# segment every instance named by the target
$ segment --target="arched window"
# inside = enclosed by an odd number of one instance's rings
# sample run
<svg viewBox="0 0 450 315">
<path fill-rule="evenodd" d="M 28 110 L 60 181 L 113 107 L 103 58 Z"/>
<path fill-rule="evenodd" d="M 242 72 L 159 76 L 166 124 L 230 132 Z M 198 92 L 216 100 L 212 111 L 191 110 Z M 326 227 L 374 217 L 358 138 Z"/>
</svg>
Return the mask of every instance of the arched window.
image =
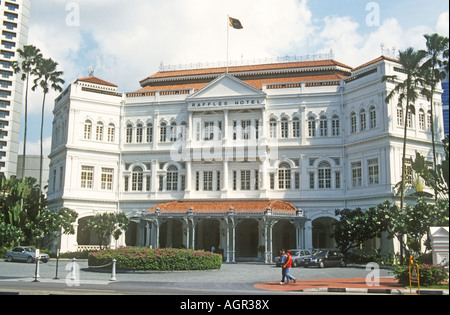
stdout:
<svg viewBox="0 0 450 315">
<path fill-rule="evenodd" d="M 170 166 L 167 171 L 167 191 L 177 191 L 178 189 L 178 168 L 175 166 Z"/>
<path fill-rule="evenodd" d="M 167 126 L 165 122 L 162 122 L 160 126 L 160 142 L 166 142 L 167 140 Z"/>
<path fill-rule="evenodd" d="M 366 112 L 365 109 L 361 109 L 360 114 L 360 131 L 362 131 L 366 130 L 367 126 L 366 116 Z"/>
<path fill-rule="evenodd" d="M 137 123 L 136 130 L 136 143 L 142 143 L 143 141 L 143 126 L 140 122 L 138 125 Z"/>
<path fill-rule="evenodd" d="M 104 126 L 103 122 L 97 122 L 96 131 L 96 140 L 99 141 L 103 141 L 103 138 Z"/>
<path fill-rule="evenodd" d="M 281 119 L 281 138 L 288 138 L 289 134 L 289 127 L 288 119 L 284 117 L 284 118 Z"/>
<path fill-rule="evenodd" d="M 278 172 L 278 188 L 281 189 L 290 189 L 291 187 L 291 169 L 289 164 L 287 163 L 282 163 L 279 165 Z"/>
<path fill-rule="evenodd" d="M 108 136 L 107 134 L 108 138 L 108 142 L 113 143 L 115 140 L 115 125 L 112 123 L 111 122 L 108 126 Z"/>
<path fill-rule="evenodd" d="M 132 143 L 133 135 L 133 125 L 131 124 L 127 124 L 126 131 L 126 143 Z"/>
<path fill-rule="evenodd" d="M 410 128 L 414 128 L 414 122 L 415 116 L 414 118 L 415 112 L 415 107 L 410 105 L 409 110 L 407 117 L 407 127 Z"/>
<path fill-rule="evenodd" d="M 153 141 L 153 124 L 149 123 L 147 125 L 147 143 L 152 143 Z"/>
<path fill-rule="evenodd" d="M 404 121 L 403 114 L 403 109 L 400 103 L 397 107 L 397 111 L 396 109 L 397 115 L 397 126 L 403 126 L 403 119 Z"/>
<path fill-rule="evenodd" d="M 328 162 L 324 161 L 318 165 L 318 179 L 319 189 L 324 189 L 331 188 L 331 166 Z"/>
<path fill-rule="evenodd" d="M 338 115 L 333 115 L 332 118 L 332 136 L 339 136 L 340 134 L 340 120 Z"/>
<path fill-rule="evenodd" d="M 84 126 L 84 138 L 85 140 L 89 140 L 91 139 L 92 127 L 92 122 L 90 120 L 86 120 Z"/>
<path fill-rule="evenodd" d="M 170 128 L 170 141 L 173 142 L 177 141 L 177 124 L 176 122 L 172 122 Z"/>
<path fill-rule="evenodd" d="M 328 127 L 327 116 L 323 115 L 320 118 L 320 135 L 321 137 L 325 137 L 328 136 Z"/>
<path fill-rule="evenodd" d="M 427 130 L 430 131 L 432 130 L 431 124 L 432 126 L 432 120 L 433 118 L 431 114 L 431 111 L 427 111 Z"/>
<path fill-rule="evenodd" d="M 277 138 L 277 122 L 275 118 L 271 118 L 269 122 L 269 126 L 270 130 L 269 129 L 270 134 L 270 138 L 275 139 Z"/>
<path fill-rule="evenodd" d="M 133 168 L 132 173 L 132 191 L 142 191 L 143 189 L 143 170 L 141 167 L 137 166 Z"/>
<path fill-rule="evenodd" d="M 426 127 L 424 126 L 426 126 L 426 122 L 425 113 L 423 109 L 420 109 L 419 112 L 419 127 L 421 131 L 424 131 Z"/>
<path fill-rule="evenodd" d="M 293 137 L 296 138 L 300 138 L 300 119 L 298 117 L 294 117 L 293 120 L 292 124 L 293 130 Z"/>
<path fill-rule="evenodd" d="M 316 122 L 314 117 L 312 116 L 311 115 L 308 119 L 308 136 L 311 137 L 315 137 L 316 135 Z"/>
<path fill-rule="evenodd" d="M 357 120 L 356 113 L 354 112 L 352 112 L 350 116 L 351 124 L 351 133 L 356 133 L 357 131 Z"/>
<path fill-rule="evenodd" d="M 377 114 L 375 106 L 371 106 L 370 109 L 370 128 L 373 129 L 377 127 Z"/>
</svg>

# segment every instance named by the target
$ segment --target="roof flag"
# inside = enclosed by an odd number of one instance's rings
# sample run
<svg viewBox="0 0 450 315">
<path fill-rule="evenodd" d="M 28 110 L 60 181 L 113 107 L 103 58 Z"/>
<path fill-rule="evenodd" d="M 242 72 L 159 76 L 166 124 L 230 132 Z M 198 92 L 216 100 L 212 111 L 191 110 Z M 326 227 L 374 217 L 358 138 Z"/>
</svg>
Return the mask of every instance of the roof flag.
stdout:
<svg viewBox="0 0 450 315">
<path fill-rule="evenodd" d="M 243 29 L 243 27 L 240 21 L 240 20 L 229 17 L 229 25 L 235 29 Z"/>
</svg>

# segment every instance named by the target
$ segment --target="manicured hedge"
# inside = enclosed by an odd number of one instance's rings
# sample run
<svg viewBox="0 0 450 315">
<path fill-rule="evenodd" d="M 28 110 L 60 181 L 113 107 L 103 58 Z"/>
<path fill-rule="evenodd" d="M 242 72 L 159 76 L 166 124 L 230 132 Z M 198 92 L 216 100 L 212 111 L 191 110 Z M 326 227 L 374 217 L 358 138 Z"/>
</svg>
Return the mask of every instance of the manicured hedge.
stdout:
<svg viewBox="0 0 450 315">
<path fill-rule="evenodd" d="M 90 253 L 88 257 L 88 261 L 89 267 L 95 268 L 101 266 L 109 265 L 116 258 L 116 270 L 132 271 L 149 271 L 153 270 L 166 271 L 193 270 L 201 270 L 220 269 L 222 264 L 222 256 L 218 254 L 214 254 L 210 252 L 181 249 L 174 249 L 170 248 L 164 249 L 137 248 L 133 247 L 118 248 L 120 249 L 98 251 Z M 111 269 L 111 265 L 105 268 Z"/>
<path fill-rule="evenodd" d="M 448 270 L 442 266 L 424 265 L 419 265 L 419 278 L 421 286 L 427 286 L 438 285 L 449 280 L 449 275 Z M 398 266 L 393 270 L 396 276 L 400 283 L 406 286 L 409 285 L 409 266 Z"/>
</svg>

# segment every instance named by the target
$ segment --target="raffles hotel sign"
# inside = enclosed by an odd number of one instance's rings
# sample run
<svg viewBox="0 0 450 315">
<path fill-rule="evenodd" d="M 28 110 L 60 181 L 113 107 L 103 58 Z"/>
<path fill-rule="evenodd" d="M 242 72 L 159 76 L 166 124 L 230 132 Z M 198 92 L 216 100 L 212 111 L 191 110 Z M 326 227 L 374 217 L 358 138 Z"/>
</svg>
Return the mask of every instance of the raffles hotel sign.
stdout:
<svg viewBox="0 0 450 315">
<path fill-rule="evenodd" d="M 242 109 L 243 107 L 248 108 L 259 108 L 264 107 L 264 98 L 241 98 L 239 99 L 225 99 L 203 100 L 200 101 L 196 100 L 192 100 L 188 102 L 188 108 L 190 111 L 210 109 L 215 109 L 213 110 L 222 109 Z"/>
</svg>

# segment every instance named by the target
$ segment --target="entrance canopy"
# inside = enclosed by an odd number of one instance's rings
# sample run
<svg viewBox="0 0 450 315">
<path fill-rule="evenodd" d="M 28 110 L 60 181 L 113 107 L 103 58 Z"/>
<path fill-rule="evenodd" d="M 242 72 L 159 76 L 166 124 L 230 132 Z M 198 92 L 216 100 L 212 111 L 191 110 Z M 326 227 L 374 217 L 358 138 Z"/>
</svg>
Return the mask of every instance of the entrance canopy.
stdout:
<svg viewBox="0 0 450 315">
<path fill-rule="evenodd" d="M 176 240 L 184 246 L 191 249 L 213 246 L 222 249 L 227 262 L 235 262 L 236 258 L 249 257 L 253 259 L 260 259 L 268 263 L 272 262 L 274 237 L 276 244 L 281 243 L 284 236 L 291 239 L 292 243 L 300 246 L 306 219 L 302 211 L 288 202 L 276 200 L 183 200 L 160 204 L 143 213 L 140 219 L 141 226 L 145 227 L 146 232 L 141 235 L 144 246 L 160 247 L 169 245 Z M 281 235 L 280 230 L 276 228 L 274 236 L 274 226 L 281 221 L 290 222 L 293 226 L 290 233 Z M 211 219 L 215 222 L 214 229 Z"/>
<path fill-rule="evenodd" d="M 206 215 L 210 214 L 221 215 L 229 214 L 231 212 L 237 215 L 265 215 L 269 214 L 287 216 L 297 216 L 302 215 L 301 211 L 288 202 L 280 201 L 176 201 L 158 205 L 148 210 L 146 214 L 151 215 L 157 214 L 164 215 L 180 215 L 187 214 Z"/>
</svg>

